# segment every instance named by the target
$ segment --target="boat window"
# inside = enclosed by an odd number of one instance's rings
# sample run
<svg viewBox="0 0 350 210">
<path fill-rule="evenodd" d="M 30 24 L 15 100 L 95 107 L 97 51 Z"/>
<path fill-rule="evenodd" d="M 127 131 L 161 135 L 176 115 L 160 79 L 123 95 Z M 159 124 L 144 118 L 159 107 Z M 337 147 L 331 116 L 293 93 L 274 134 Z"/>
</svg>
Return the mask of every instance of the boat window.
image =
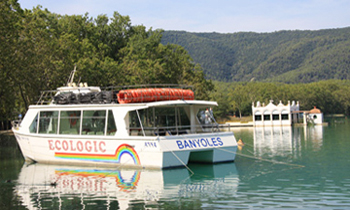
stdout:
<svg viewBox="0 0 350 210">
<path fill-rule="evenodd" d="M 152 124 L 153 120 L 152 117 L 153 115 L 151 109 L 143 109 L 145 110 L 131 111 L 129 114 L 129 135 L 136 136 L 141 135 L 139 136 L 143 135 L 142 127 L 143 127 L 144 131 L 145 131 L 145 135 L 152 135 Z M 142 126 L 141 126 L 140 122 L 141 124 L 142 122 Z M 140 120 L 139 118 L 140 116 Z"/>
<path fill-rule="evenodd" d="M 107 135 L 115 135 L 115 134 L 117 130 L 117 128 L 115 122 L 114 116 L 112 110 L 109 110 L 108 113 L 107 129 Z"/>
<path fill-rule="evenodd" d="M 79 134 L 80 126 L 80 121 L 81 111 L 61 111 L 60 118 L 60 124 L 59 133 L 62 134 Z"/>
<path fill-rule="evenodd" d="M 156 112 L 156 126 L 163 129 L 170 128 L 175 126 L 175 110 L 171 108 L 157 108 L 155 114 Z"/>
<path fill-rule="evenodd" d="M 175 135 L 187 133 L 190 129 L 190 120 L 183 107 L 159 107 L 155 108 L 151 108 L 142 110 L 138 110 L 138 114 L 135 110 L 129 113 L 129 135 L 143 135 L 143 130 L 146 136 L 163 135 Z M 142 125 L 143 126 L 139 125 L 141 120 Z"/>
<path fill-rule="evenodd" d="M 197 118 L 202 127 L 196 127 L 196 132 L 213 132 L 218 130 L 218 125 L 213 115 L 212 109 L 210 108 L 207 108 L 203 109 L 199 109 L 199 111 L 197 113 Z"/>
<path fill-rule="evenodd" d="M 172 135 L 188 133 L 188 130 L 190 130 L 190 121 L 183 107 L 170 107 L 168 108 L 156 108 L 155 111 L 155 117 L 156 115 L 155 122 L 155 123 L 158 129 L 159 127 L 159 135 Z"/>
<path fill-rule="evenodd" d="M 104 135 L 105 126 L 106 118 L 106 110 L 94 110 L 90 111 L 83 111 L 82 131 L 82 135 Z"/>
<path fill-rule="evenodd" d="M 200 109 L 197 114 L 197 117 L 199 121 L 202 125 L 209 125 L 215 123 L 215 121 L 212 110 L 211 108 L 207 108 L 205 109 Z"/>
<path fill-rule="evenodd" d="M 166 135 L 175 135 L 187 133 L 189 132 L 191 126 L 189 118 L 185 111 L 184 107 L 156 107 L 158 108 L 153 108 L 138 110 L 138 116 L 136 111 L 130 112 L 129 117 L 129 127 L 130 135 L 143 135 L 143 131 L 146 136 L 150 136 L 159 135 L 163 136 Z M 141 120 L 142 125 L 143 126 L 139 125 Z"/>
<path fill-rule="evenodd" d="M 42 111 L 41 113 L 40 111 L 39 126 L 39 133 L 44 134 L 42 133 L 49 134 L 57 134 L 58 120 L 58 111 Z"/>
<path fill-rule="evenodd" d="M 156 109 L 155 110 L 155 124 L 157 128 L 156 133 L 156 135 L 162 135 L 160 136 L 166 135 L 170 135 L 172 134 L 171 131 L 176 129 L 175 125 L 176 127 L 175 109 L 173 108 L 158 108 Z"/>
<path fill-rule="evenodd" d="M 37 129 L 38 117 L 38 113 L 32 122 L 29 128 L 30 133 L 37 133 Z"/>
<path fill-rule="evenodd" d="M 188 133 L 191 127 L 190 118 L 187 114 L 184 108 L 183 107 L 179 107 L 178 110 L 177 115 L 178 113 L 179 120 L 178 124 L 179 128 L 180 129 L 182 133 Z"/>
</svg>

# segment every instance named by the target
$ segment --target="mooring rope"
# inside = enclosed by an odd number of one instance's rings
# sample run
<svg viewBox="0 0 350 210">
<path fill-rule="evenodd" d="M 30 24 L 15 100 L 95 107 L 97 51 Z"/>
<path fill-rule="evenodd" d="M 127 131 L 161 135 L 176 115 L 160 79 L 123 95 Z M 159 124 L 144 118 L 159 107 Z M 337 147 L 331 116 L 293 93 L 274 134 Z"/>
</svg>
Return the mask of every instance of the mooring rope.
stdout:
<svg viewBox="0 0 350 210">
<path fill-rule="evenodd" d="M 173 155 L 182 163 L 184 167 L 186 167 L 187 170 L 191 172 L 191 175 L 195 174 L 194 173 L 180 158 L 172 151 L 174 150 L 170 150 Z"/>
<path fill-rule="evenodd" d="M 297 164 L 286 163 L 284 162 L 272 160 L 270 160 L 259 157 L 252 156 L 239 153 L 231 151 L 221 148 L 217 148 L 217 149 L 227 152 L 241 156 L 254 159 L 263 161 L 270 162 L 276 164 L 280 164 L 292 166 L 297 167 L 301 167 L 299 168 L 305 167 L 305 166 Z"/>
<path fill-rule="evenodd" d="M 257 160 L 269 162 L 276 164 L 288 165 L 291 166 L 301 168 L 306 166 L 298 164 L 293 164 L 279 161 L 271 160 L 266 159 L 261 157 L 257 157 L 252 155 L 248 155 L 240 153 L 239 153 L 222 148 L 216 148 L 216 149 L 240 156 Z M 176 155 L 174 151 L 167 148 L 191 174 L 188 178 L 194 175 L 194 172 Z M 115 171 L 117 171 L 123 166 L 128 163 L 131 159 L 130 159 L 125 162 L 121 164 L 120 164 L 113 170 L 98 179 L 99 180 L 106 177 Z M 253 154 L 250 150 L 246 150 L 249 152 L 252 154 Z M 250 145 L 245 143 L 246 146 L 252 146 Z M 135 169 L 138 170 L 143 169 L 141 168 L 139 169 Z M 202 175 L 200 176 L 204 176 L 206 175 Z M 139 151 L 142 152 L 143 150 Z M 196 174 L 199 175 L 201 174 Z"/>
</svg>

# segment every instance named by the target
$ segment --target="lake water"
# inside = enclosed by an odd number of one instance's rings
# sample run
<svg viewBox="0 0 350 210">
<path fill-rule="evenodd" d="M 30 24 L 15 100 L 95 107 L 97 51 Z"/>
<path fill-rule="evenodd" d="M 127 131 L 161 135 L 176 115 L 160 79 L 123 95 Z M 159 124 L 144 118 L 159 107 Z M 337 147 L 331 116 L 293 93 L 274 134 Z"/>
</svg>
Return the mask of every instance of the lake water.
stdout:
<svg viewBox="0 0 350 210">
<path fill-rule="evenodd" d="M 241 138 L 245 142 L 245 146 L 237 152 L 235 163 L 230 163 L 211 165 L 189 165 L 190 171 L 185 168 L 166 170 L 118 170 L 76 167 L 34 164 L 26 166 L 13 136 L 0 135 L 0 209 L 127 209 L 277 209 L 350 209 L 350 121 L 346 119 L 331 119 L 328 126 L 291 127 L 285 128 L 238 128 L 232 129 L 237 139 Z"/>
</svg>

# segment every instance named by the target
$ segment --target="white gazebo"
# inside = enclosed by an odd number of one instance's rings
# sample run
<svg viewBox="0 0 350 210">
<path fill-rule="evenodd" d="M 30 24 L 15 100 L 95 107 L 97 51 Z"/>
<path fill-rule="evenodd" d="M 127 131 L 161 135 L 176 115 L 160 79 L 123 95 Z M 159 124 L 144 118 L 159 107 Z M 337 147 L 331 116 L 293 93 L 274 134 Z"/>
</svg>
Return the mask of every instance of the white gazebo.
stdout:
<svg viewBox="0 0 350 210">
<path fill-rule="evenodd" d="M 316 108 L 316 105 L 314 108 L 309 111 L 309 112 L 305 114 L 304 124 L 310 123 L 316 125 L 322 125 L 323 123 L 323 115 L 321 111 L 319 110 L 321 109 Z"/>
<path fill-rule="evenodd" d="M 285 105 L 280 101 L 278 105 L 274 105 L 272 100 L 271 99 L 269 104 L 265 106 L 264 102 L 261 106 L 259 100 L 255 106 L 253 101 L 252 107 L 253 121 L 253 125 L 256 126 L 288 126 L 292 125 L 293 122 L 297 122 L 298 120 L 298 114 L 292 112 L 298 112 L 299 110 L 299 102 L 295 103 L 293 100 L 291 105 L 289 100 L 287 105 Z"/>
</svg>

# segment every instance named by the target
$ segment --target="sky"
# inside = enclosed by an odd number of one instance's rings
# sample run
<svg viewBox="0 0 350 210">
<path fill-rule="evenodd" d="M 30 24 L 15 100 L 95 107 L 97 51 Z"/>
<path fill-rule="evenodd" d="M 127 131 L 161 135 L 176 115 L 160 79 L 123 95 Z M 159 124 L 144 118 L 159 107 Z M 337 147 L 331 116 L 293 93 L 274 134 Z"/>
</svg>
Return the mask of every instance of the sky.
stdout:
<svg viewBox="0 0 350 210">
<path fill-rule="evenodd" d="M 64 15 L 83 15 L 88 12 L 89 17 L 95 18 L 99 15 L 103 14 L 112 17 L 114 12 L 117 12 L 123 16 L 129 16 L 131 20 L 131 25 L 142 25 L 149 29 L 158 29 L 194 32 L 211 32 L 224 33 L 247 32 L 273 32 L 283 30 L 314 30 L 336 28 L 342 28 L 350 26 L 350 0 L 17 0 L 23 9 L 31 9 L 39 5 L 53 13 Z"/>
</svg>

